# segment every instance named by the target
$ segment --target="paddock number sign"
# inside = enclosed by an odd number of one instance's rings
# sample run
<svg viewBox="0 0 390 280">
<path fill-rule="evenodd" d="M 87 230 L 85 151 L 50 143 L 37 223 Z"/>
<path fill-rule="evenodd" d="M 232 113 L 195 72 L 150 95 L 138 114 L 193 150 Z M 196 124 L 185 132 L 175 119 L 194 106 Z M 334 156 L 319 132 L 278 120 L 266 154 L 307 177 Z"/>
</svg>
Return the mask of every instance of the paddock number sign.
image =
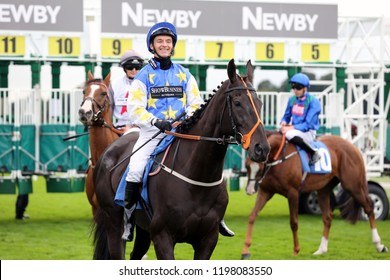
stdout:
<svg viewBox="0 0 390 280">
<path fill-rule="evenodd" d="M 256 43 L 256 61 L 265 61 L 276 62 L 280 62 L 284 61 L 285 57 L 284 56 L 284 43 L 274 43 L 268 42 L 266 43 Z"/>
<path fill-rule="evenodd" d="M 101 56 L 104 58 L 118 58 L 127 50 L 132 49 L 132 41 L 131 39 L 121 38 L 102 38 L 101 41 Z"/>
<path fill-rule="evenodd" d="M 304 62 L 330 62 L 330 45 L 328 44 L 302 44 L 301 47 L 301 60 Z"/>
<path fill-rule="evenodd" d="M 0 36 L 0 55 L 11 56 L 24 56 L 25 54 L 25 37 L 23 36 Z"/>
<path fill-rule="evenodd" d="M 205 41 L 205 60 L 220 60 L 227 61 L 234 57 L 234 42 L 209 41 Z"/>
<path fill-rule="evenodd" d="M 80 38 L 76 37 L 48 37 L 48 55 L 51 56 L 78 57 L 80 54 Z"/>
</svg>

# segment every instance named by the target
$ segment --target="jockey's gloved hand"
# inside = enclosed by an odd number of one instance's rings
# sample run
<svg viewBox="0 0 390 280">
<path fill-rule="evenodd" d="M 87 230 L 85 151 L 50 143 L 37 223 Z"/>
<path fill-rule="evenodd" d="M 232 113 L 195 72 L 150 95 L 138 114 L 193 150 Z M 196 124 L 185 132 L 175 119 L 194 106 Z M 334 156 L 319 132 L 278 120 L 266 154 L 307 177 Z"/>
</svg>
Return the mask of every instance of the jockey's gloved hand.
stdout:
<svg viewBox="0 0 390 280">
<path fill-rule="evenodd" d="M 158 119 L 156 119 L 154 123 L 154 127 L 155 126 L 159 129 L 160 129 L 161 132 L 164 132 L 166 130 L 170 131 L 172 128 L 172 126 L 170 122 L 166 120 Z"/>
</svg>

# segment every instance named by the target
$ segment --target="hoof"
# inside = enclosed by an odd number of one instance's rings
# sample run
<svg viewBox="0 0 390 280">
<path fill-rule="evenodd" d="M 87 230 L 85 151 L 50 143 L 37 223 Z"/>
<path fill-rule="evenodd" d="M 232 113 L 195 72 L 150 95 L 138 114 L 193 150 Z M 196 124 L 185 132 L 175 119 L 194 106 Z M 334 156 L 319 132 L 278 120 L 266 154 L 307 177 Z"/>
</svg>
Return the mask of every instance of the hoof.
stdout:
<svg viewBox="0 0 390 280">
<path fill-rule="evenodd" d="M 379 252 L 383 253 L 387 253 L 388 252 L 388 248 L 385 246 L 383 246 L 382 250 Z"/>
<path fill-rule="evenodd" d="M 251 254 L 250 256 L 250 253 L 245 253 L 247 254 L 242 254 L 241 259 L 241 260 L 245 260 L 250 258 Z"/>
</svg>

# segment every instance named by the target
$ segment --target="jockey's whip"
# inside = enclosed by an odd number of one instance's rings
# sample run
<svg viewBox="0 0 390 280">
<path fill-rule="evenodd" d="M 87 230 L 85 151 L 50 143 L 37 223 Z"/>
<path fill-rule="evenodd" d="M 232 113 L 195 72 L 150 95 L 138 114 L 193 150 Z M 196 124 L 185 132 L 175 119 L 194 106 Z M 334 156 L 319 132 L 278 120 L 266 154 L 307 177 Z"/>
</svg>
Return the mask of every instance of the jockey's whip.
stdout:
<svg viewBox="0 0 390 280">
<path fill-rule="evenodd" d="M 64 138 L 63 137 L 63 141 L 66 141 L 71 139 L 80 137 L 81 136 L 88 135 L 89 133 L 90 132 L 86 132 L 84 133 L 75 135 Z"/>
<path fill-rule="evenodd" d="M 158 132 L 154 134 L 151 138 L 144 143 L 134 151 L 130 154 L 125 157 L 114 166 L 110 169 L 110 173 L 111 172 L 126 160 L 129 158 L 143 147 L 148 143 L 155 138 L 160 134 L 164 132 L 160 130 Z M 184 110 L 182 113 L 173 120 L 171 121 L 171 125 L 172 124 L 178 121 L 184 116 L 186 115 L 186 112 Z"/>
</svg>

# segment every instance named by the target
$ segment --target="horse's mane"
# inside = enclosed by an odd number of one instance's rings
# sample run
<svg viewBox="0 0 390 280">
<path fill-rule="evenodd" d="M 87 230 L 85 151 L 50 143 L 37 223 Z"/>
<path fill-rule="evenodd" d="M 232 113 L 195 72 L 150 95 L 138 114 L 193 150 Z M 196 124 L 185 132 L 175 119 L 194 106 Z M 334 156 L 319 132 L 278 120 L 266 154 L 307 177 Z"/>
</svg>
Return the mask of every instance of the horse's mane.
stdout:
<svg viewBox="0 0 390 280">
<path fill-rule="evenodd" d="M 210 102 L 216 94 L 219 89 L 220 91 L 221 85 L 225 82 L 221 82 L 221 83 L 222 84 L 217 87 L 218 90 L 215 89 L 213 90 L 214 94 L 209 95 L 209 98 L 196 110 L 194 112 L 192 116 L 184 120 L 177 126 L 177 130 L 175 130 L 179 133 L 188 133 L 188 132 L 197 122 L 200 118 L 201 118 L 202 114 L 207 107 Z"/>
</svg>

